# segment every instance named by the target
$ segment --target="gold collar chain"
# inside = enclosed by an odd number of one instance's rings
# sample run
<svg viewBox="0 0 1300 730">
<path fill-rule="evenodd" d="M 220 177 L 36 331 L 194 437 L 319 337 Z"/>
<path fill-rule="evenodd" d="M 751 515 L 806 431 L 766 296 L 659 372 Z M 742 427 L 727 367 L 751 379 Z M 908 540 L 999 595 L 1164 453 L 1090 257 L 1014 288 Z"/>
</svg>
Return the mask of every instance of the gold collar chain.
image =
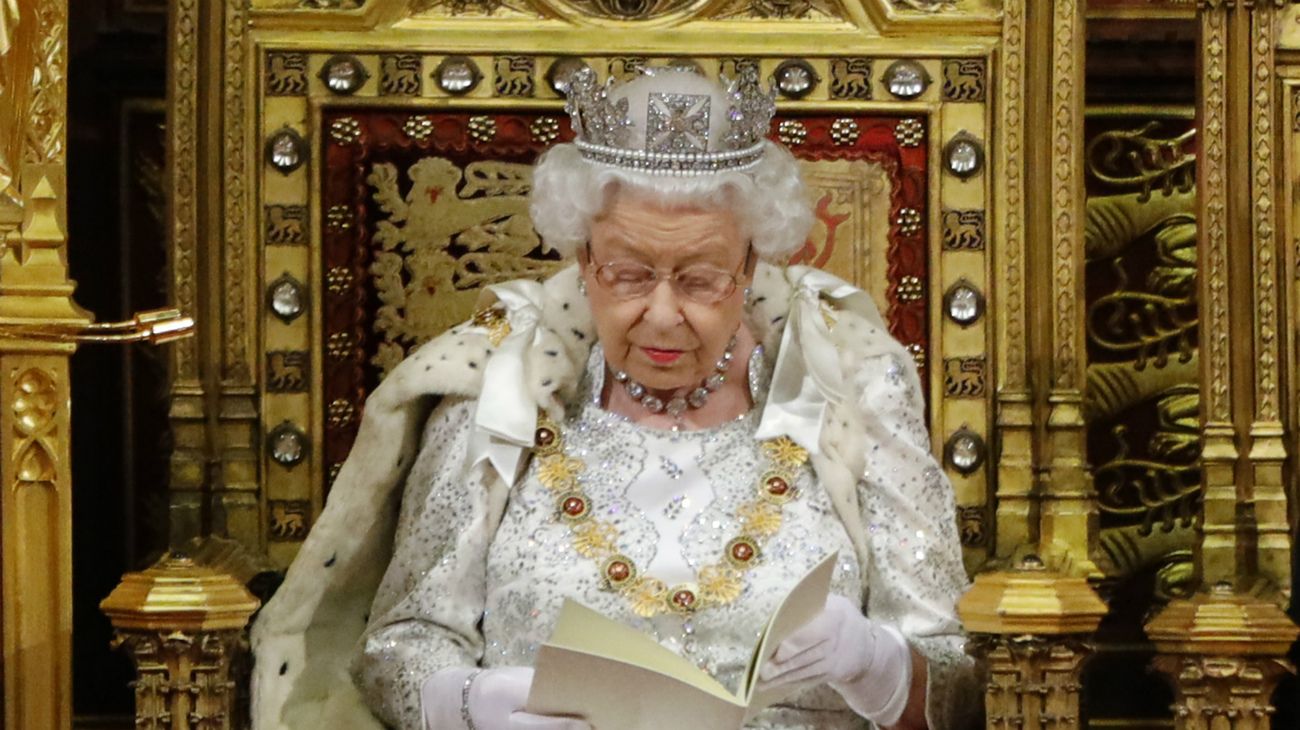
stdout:
<svg viewBox="0 0 1300 730">
<path fill-rule="evenodd" d="M 796 481 L 798 470 L 808 459 L 808 452 L 785 436 L 763 442 L 761 448 L 770 465 L 757 481 L 755 496 L 737 509 L 741 533 L 727 542 L 721 559 L 699 571 L 696 582 L 670 586 L 655 577 L 641 574 L 633 560 L 618 550 L 619 532 L 613 524 L 597 517 L 592 499 L 584 490 L 581 477 L 587 467 L 583 461 L 564 453 L 564 437 L 559 425 L 540 412 L 534 445 L 538 479 L 555 496 L 557 517 L 569 526 L 575 551 L 599 565 L 602 587 L 620 593 L 631 602 L 633 611 L 639 616 L 650 617 L 669 612 L 687 615 L 706 608 L 724 605 L 736 600 L 743 590 L 743 574 L 761 561 L 765 542 L 781 529 L 784 505 L 797 497 Z"/>
</svg>

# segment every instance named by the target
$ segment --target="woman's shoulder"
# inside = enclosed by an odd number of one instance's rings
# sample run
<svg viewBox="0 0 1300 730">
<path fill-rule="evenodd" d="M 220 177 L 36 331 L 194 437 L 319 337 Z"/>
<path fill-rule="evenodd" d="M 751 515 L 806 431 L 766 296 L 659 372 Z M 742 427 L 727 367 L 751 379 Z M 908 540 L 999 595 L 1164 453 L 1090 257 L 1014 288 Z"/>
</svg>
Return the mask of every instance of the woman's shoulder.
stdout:
<svg viewBox="0 0 1300 730">
<path fill-rule="evenodd" d="M 509 281 L 486 288 L 473 316 L 412 350 L 370 396 L 381 404 L 400 404 L 416 397 L 430 395 L 478 398 L 491 383 L 486 380 L 506 373 L 526 373 L 529 388 L 539 404 L 549 401 L 553 395 L 570 395 L 595 337 L 589 310 L 578 289 L 576 267 L 567 267 L 543 283 L 526 280 Z"/>
</svg>

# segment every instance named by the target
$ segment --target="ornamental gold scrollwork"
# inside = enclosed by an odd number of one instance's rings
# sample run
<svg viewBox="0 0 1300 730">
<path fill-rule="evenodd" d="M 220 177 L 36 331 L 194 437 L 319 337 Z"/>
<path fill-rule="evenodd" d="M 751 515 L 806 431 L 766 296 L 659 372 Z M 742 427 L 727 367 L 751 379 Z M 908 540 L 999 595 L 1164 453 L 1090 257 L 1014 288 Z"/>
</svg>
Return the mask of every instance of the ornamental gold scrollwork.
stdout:
<svg viewBox="0 0 1300 730">
<path fill-rule="evenodd" d="M 760 19 L 776 19 L 789 20 L 815 18 L 842 18 L 842 12 L 837 5 L 829 0 L 731 0 L 716 13 L 715 19 L 743 18 Z"/>
<path fill-rule="evenodd" d="M 43 369 L 31 368 L 18 374 L 13 385 L 14 399 L 12 407 L 16 440 L 15 486 L 53 486 L 58 478 L 57 457 L 51 450 L 48 440 L 56 436 L 54 432 L 57 427 L 55 417 L 58 409 L 59 389 L 52 375 Z"/>
<path fill-rule="evenodd" d="M 679 12 L 695 4 L 700 0 L 566 0 L 563 4 L 568 5 L 583 15 L 614 20 L 647 20 L 661 17 Z"/>
<path fill-rule="evenodd" d="M 1087 144 L 1085 155 L 1089 173 L 1104 183 L 1119 188 L 1136 188 L 1140 190 L 1140 203 L 1149 200 L 1153 189 L 1158 189 L 1166 196 L 1174 192 L 1187 193 L 1194 188 L 1196 153 L 1194 147 L 1196 129 L 1191 129 L 1171 137 L 1162 137 L 1155 134 L 1162 126 L 1160 120 L 1153 120 L 1135 129 L 1106 131 L 1098 135 Z"/>
<path fill-rule="evenodd" d="M 895 7 L 901 10 L 906 10 L 932 13 L 936 13 L 954 10 L 956 9 L 958 0 L 891 0 Z"/>
<path fill-rule="evenodd" d="M 487 161 L 471 163 L 464 170 L 445 158 L 429 157 L 414 163 L 406 173 L 413 185 L 404 197 L 398 189 L 398 169 L 388 162 L 375 165 L 366 181 L 373 187 L 375 201 L 388 217 L 377 222 L 373 239 L 377 247 L 370 270 L 381 304 L 376 314 L 375 329 L 382 338 L 373 361 L 385 374 L 402 359 L 409 345 L 419 344 L 469 316 L 482 286 L 517 278 L 539 278 L 558 269 L 558 262 L 530 257 L 536 251 L 547 252 L 528 219 L 526 194 L 531 187 L 531 167 L 523 164 Z"/>
</svg>

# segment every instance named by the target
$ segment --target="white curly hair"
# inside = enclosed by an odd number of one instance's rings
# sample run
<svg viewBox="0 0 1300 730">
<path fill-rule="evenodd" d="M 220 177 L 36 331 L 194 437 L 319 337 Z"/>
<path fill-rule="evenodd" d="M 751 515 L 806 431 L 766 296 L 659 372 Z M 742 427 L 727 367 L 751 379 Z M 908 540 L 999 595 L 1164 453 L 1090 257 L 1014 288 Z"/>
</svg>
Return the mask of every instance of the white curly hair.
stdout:
<svg viewBox="0 0 1300 730">
<path fill-rule="evenodd" d="M 768 140 L 761 161 L 750 170 L 693 176 L 654 175 L 592 162 L 585 159 L 574 144 L 559 144 L 542 155 L 534 170 L 530 207 L 531 220 L 546 246 L 554 248 L 567 258 L 588 241 L 592 221 L 604 210 L 615 190 L 630 192 L 665 205 L 688 205 L 728 207 L 735 212 L 742 234 L 749 239 L 759 256 L 770 263 L 782 264 L 804 244 L 815 219 L 795 158 L 783 147 Z"/>
</svg>

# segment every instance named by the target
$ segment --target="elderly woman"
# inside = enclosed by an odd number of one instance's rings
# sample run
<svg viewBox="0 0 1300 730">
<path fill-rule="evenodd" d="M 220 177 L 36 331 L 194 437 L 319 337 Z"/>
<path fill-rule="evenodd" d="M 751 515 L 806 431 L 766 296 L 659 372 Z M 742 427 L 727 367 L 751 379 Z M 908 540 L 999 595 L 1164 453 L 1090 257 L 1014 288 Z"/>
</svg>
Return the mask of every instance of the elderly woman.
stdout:
<svg viewBox="0 0 1300 730">
<path fill-rule="evenodd" d="M 590 72 L 574 77 L 568 107 L 578 139 L 547 152 L 536 168 L 531 214 L 543 241 L 578 262 L 544 284 L 517 282 L 496 286 L 480 315 L 414 352 L 371 396 L 354 453 L 341 471 L 325 513 L 256 628 L 255 719 L 259 728 L 377 727 L 361 701 L 387 726 L 416 730 L 586 729 L 582 720 L 525 713 L 536 653 L 567 597 L 651 636 L 735 689 L 766 619 L 797 580 L 827 554 L 839 554 L 824 612 L 779 645 L 762 679 L 791 693 L 746 726 L 756 728 L 957 727 L 971 706 L 971 668 L 952 607 L 965 586 L 950 486 L 929 452 L 919 381 L 908 354 L 887 333 L 867 294 L 820 271 L 781 265 L 804 241 L 812 221 L 806 195 L 790 153 L 765 139 L 775 105 L 750 76 L 725 89 L 689 71 L 659 68 L 621 86 L 597 86 Z"/>
</svg>

